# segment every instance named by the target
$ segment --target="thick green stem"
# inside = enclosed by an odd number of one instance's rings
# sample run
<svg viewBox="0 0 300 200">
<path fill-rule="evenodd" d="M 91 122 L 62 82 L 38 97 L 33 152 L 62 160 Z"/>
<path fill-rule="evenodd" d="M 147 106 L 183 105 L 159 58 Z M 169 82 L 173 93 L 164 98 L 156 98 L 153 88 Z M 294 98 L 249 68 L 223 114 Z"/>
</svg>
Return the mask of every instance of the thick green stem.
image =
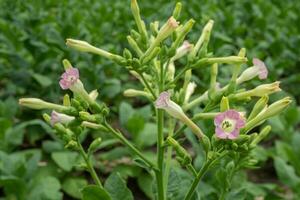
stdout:
<svg viewBox="0 0 300 200">
<path fill-rule="evenodd" d="M 79 141 L 78 139 L 77 142 L 79 147 L 79 151 L 82 156 L 84 159 L 86 163 L 88 170 L 94 181 L 100 188 L 104 188 L 103 187 L 99 178 L 95 171 L 95 170 L 90 160 L 82 146 L 80 142 Z"/>
<path fill-rule="evenodd" d="M 187 194 L 186 195 L 184 200 L 189 200 L 191 199 L 193 194 L 194 194 L 195 190 L 201 179 L 208 169 L 209 165 L 210 165 L 211 161 L 206 161 L 198 173 L 191 186 Z"/>
<path fill-rule="evenodd" d="M 194 177 L 197 177 L 197 172 L 191 163 L 187 165 L 186 168 L 191 172 Z"/>
<path fill-rule="evenodd" d="M 143 74 L 144 73 L 139 73 L 139 75 L 140 75 L 142 79 L 145 84 L 146 88 L 149 90 L 152 95 L 155 100 L 157 97 L 155 93 L 151 87 L 150 86 L 148 82 L 145 78 Z"/>
<path fill-rule="evenodd" d="M 164 145 L 163 147 L 164 141 L 163 129 L 164 115 L 163 110 L 158 109 L 157 112 L 157 136 L 158 134 L 157 141 L 157 150 L 158 154 L 157 159 L 157 165 L 159 170 L 156 173 L 157 186 L 158 196 L 158 200 L 163 200 L 165 199 L 164 188 Z"/>
<path fill-rule="evenodd" d="M 171 164 L 172 156 L 173 147 L 172 146 L 168 146 L 166 155 L 165 168 L 165 174 L 164 172 L 165 176 L 164 183 L 165 188 L 167 188 L 169 175 L 170 173 Z M 169 121 L 169 129 L 168 136 L 173 136 L 174 126 L 175 126 L 175 122 L 173 118 L 170 118 Z"/>
<path fill-rule="evenodd" d="M 156 170 L 157 170 L 157 168 L 155 164 L 153 163 L 148 159 L 135 147 L 119 132 L 114 129 L 106 122 L 105 123 L 105 127 L 117 138 L 125 145 L 128 147 L 138 156 L 146 163 L 152 168 Z"/>
</svg>

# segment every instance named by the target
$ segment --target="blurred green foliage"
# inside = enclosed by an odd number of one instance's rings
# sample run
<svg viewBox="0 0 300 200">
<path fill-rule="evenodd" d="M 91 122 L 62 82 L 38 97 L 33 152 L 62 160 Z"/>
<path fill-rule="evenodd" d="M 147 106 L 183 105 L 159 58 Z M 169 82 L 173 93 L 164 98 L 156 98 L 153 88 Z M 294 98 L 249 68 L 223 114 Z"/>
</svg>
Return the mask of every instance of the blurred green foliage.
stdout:
<svg viewBox="0 0 300 200">
<path fill-rule="evenodd" d="M 93 55 L 72 51 L 65 46 L 65 38 L 74 38 L 89 41 L 90 43 L 112 52 L 121 53 L 121 49 L 128 47 L 126 37 L 131 28 L 135 28 L 133 17 L 130 14 L 130 0 L 116 0 L 112 1 L 102 0 L 40 0 L 20 1 L 0 0 L 0 183 L 2 199 L 28 199 L 35 200 L 46 199 L 53 200 L 62 199 L 63 195 L 69 199 L 80 198 L 79 189 L 88 184 L 80 167 L 75 165 L 81 162 L 77 155 L 64 150 L 60 142 L 56 140 L 50 129 L 43 121 L 35 119 L 39 112 L 18 109 L 17 98 L 32 96 L 58 102 L 62 93 L 58 85 L 59 76 L 63 70 L 61 64 L 62 58 L 68 58 L 76 67 L 80 68 L 81 78 L 89 90 L 98 89 L 103 100 L 109 104 L 114 114 L 119 111 L 119 124 L 140 148 L 147 149 L 150 158 L 154 156 L 149 149 L 155 142 L 154 124 L 149 122 L 151 118 L 150 107 L 134 108 L 143 106 L 143 100 L 124 100 L 122 93 L 123 89 L 136 87 L 135 83 L 125 70 L 111 62 Z M 236 54 L 241 47 L 247 47 L 248 58 L 257 57 L 265 60 L 270 72 L 269 80 L 282 80 L 282 88 L 295 98 L 295 104 L 283 115 L 269 121 L 274 126 L 273 133 L 265 145 L 257 150 L 257 156 L 264 166 L 261 171 L 268 175 L 260 177 L 255 171 L 250 173 L 259 184 L 249 182 L 245 173 L 238 176 L 233 184 L 237 186 L 230 194 L 232 199 L 252 199 L 258 196 L 266 196 L 266 199 L 277 199 L 288 198 L 292 191 L 296 194 L 300 185 L 300 135 L 299 131 L 300 111 L 296 102 L 300 103 L 300 91 L 298 87 L 300 80 L 300 14 L 300 2 L 296 0 L 281 1 L 277 0 L 247 0 L 243 1 L 225 0 L 184 0 L 181 21 L 185 21 L 191 17 L 198 21 L 189 37 L 191 42 L 196 41 L 204 24 L 210 19 L 215 19 L 211 48 L 219 55 L 227 55 Z M 146 196 L 151 197 L 150 187 L 145 187 L 144 183 L 151 183 L 151 177 L 146 173 L 121 159 L 129 154 L 128 149 L 119 146 L 109 151 L 101 152 L 97 158 L 100 162 L 111 161 L 105 164 L 96 162 L 97 167 L 103 174 L 114 171 L 105 184 L 108 189 L 112 183 L 117 181 L 130 200 L 132 194 L 128 192 L 118 173 L 124 178 L 135 177 L 135 183 Z M 155 0 L 155 1 L 139 0 L 143 18 L 148 22 L 154 20 L 165 21 L 171 13 L 176 1 Z M 169 189 L 172 199 L 181 199 L 179 190 L 190 181 L 186 173 L 179 169 L 171 172 Z M 214 199 L 218 190 L 208 180 L 208 184 L 200 183 L 199 193 L 206 199 Z M 206 86 L 208 78 L 200 70 L 195 78 L 199 86 Z M 103 148 L 116 146 L 116 142 L 111 138 L 104 143 Z M 202 160 L 199 156 L 194 164 L 199 166 Z M 94 189 L 87 188 L 87 194 Z M 193 137 L 188 138 L 194 144 Z M 265 171 L 274 171 L 271 175 Z M 219 172 L 220 177 L 222 181 L 222 172 Z"/>
</svg>

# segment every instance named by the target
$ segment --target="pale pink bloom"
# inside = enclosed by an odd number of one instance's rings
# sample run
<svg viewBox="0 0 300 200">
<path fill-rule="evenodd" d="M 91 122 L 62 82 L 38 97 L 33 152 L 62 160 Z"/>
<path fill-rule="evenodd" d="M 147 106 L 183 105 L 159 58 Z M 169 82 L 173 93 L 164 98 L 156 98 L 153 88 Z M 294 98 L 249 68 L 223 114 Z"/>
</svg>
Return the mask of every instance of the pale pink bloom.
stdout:
<svg viewBox="0 0 300 200">
<path fill-rule="evenodd" d="M 240 129 L 244 127 L 245 125 L 245 120 L 240 114 L 240 113 L 232 109 L 227 111 L 226 111 L 219 114 L 214 118 L 215 132 L 217 137 L 223 139 L 232 139 L 230 140 L 237 138 L 239 135 Z"/>
<path fill-rule="evenodd" d="M 257 66 L 259 70 L 258 75 L 260 80 L 261 79 L 266 79 L 268 75 L 268 70 L 264 62 L 257 58 L 253 58 L 253 61 L 252 61 L 255 67 L 256 66 Z"/>
<path fill-rule="evenodd" d="M 55 112 L 57 111 L 52 111 L 51 116 L 51 124 L 52 126 L 56 124 L 57 123 L 67 124 L 76 118 L 72 117 L 74 116 L 70 116 L 62 113 Z"/>
<path fill-rule="evenodd" d="M 155 107 L 159 109 L 162 109 L 169 113 L 172 116 L 176 118 L 180 119 L 184 116 L 185 116 L 183 111 L 181 107 L 170 99 L 170 93 L 165 91 L 161 93 L 158 98 L 155 102 Z"/>
<path fill-rule="evenodd" d="M 79 81 L 79 70 L 76 68 L 70 68 L 68 69 L 62 74 L 61 79 L 59 82 L 60 85 L 62 89 L 66 90 L 67 89 L 68 89 L 74 85 L 77 81 L 78 79 Z"/>
</svg>

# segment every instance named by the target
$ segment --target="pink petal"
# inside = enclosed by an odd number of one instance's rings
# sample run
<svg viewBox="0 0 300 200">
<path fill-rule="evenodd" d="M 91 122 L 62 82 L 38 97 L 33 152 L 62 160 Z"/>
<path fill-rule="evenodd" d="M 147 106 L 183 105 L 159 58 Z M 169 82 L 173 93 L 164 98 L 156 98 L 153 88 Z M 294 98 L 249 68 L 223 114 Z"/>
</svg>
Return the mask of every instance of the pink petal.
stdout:
<svg viewBox="0 0 300 200">
<path fill-rule="evenodd" d="M 216 117 L 215 115 L 214 122 L 215 127 L 216 126 L 220 126 L 223 121 L 225 118 L 225 117 L 224 113 L 222 113 L 218 114 Z"/>
<path fill-rule="evenodd" d="M 234 120 L 238 120 L 240 118 L 240 114 L 236 111 L 232 109 L 230 110 L 229 110 L 225 112 L 224 111 L 225 116 L 229 118 Z"/>
<path fill-rule="evenodd" d="M 226 139 L 228 135 L 226 135 L 228 134 L 224 132 L 221 128 L 217 127 L 216 126 L 215 133 L 217 137 L 222 139 Z"/>
<path fill-rule="evenodd" d="M 165 91 L 166 92 L 162 92 L 159 96 L 157 100 L 155 102 L 155 106 L 158 108 L 166 108 L 168 105 L 168 103 L 170 99 L 170 95 L 169 93 Z"/>
<path fill-rule="evenodd" d="M 241 117 L 236 121 L 236 128 L 238 128 L 239 129 L 244 127 L 245 125 L 245 119 Z"/>
<path fill-rule="evenodd" d="M 236 129 L 229 134 L 228 135 L 228 139 L 232 139 L 230 140 L 235 139 L 239 136 L 239 129 Z"/>
<path fill-rule="evenodd" d="M 65 90 L 69 88 L 69 86 L 68 82 L 65 81 L 65 79 L 61 79 L 59 82 L 60 85 L 63 90 Z"/>
<path fill-rule="evenodd" d="M 268 70 L 264 62 L 257 58 L 253 58 L 253 64 L 259 68 L 259 79 L 266 79 L 268 74 Z"/>
</svg>

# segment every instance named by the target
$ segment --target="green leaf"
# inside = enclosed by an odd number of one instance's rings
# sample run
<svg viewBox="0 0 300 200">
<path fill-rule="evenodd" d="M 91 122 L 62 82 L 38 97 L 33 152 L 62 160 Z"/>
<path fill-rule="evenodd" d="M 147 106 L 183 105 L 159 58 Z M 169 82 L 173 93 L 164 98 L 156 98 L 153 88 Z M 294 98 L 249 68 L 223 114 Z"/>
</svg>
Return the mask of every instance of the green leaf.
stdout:
<svg viewBox="0 0 300 200">
<path fill-rule="evenodd" d="M 99 186 L 93 185 L 89 185 L 85 187 L 84 188 L 82 191 L 82 200 L 112 200 L 112 199 L 105 189 L 100 188 Z"/>
<path fill-rule="evenodd" d="M 27 199 L 34 200 L 39 200 L 43 199 L 52 200 L 61 200 L 63 195 L 62 194 L 60 191 L 61 186 L 59 181 L 57 178 L 48 176 L 50 177 L 41 177 L 38 179 L 36 181 L 33 188 L 29 194 Z"/>
<path fill-rule="evenodd" d="M 33 73 L 32 76 L 42 87 L 47 87 L 51 85 L 52 84 L 52 80 L 48 77 L 37 73 Z"/>
<path fill-rule="evenodd" d="M 157 133 L 156 124 L 152 123 L 146 123 L 144 128 L 138 136 L 136 144 L 137 143 L 141 148 L 144 147 L 149 147 L 155 144 L 157 140 Z"/>
<path fill-rule="evenodd" d="M 278 176 L 281 181 L 285 184 L 291 187 L 297 187 L 300 183 L 300 177 L 296 175 L 294 168 L 286 163 L 283 159 L 279 157 L 275 157 L 274 160 L 275 168 Z"/>
<path fill-rule="evenodd" d="M 66 178 L 63 183 L 62 188 L 68 195 L 74 198 L 79 199 L 81 198 L 81 192 L 80 192 L 82 188 L 83 188 L 87 185 L 87 181 L 83 178 Z"/>
<path fill-rule="evenodd" d="M 78 153 L 74 152 L 64 151 L 60 152 L 53 152 L 51 155 L 52 158 L 59 167 L 66 171 L 71 171 L 71 170 L 75 164 L 77 160 Z"/>
<path fill-rule="evenodd" d="M 122 125 L 125 125 L 130 117 L 131 117 L 134 112 L 134 110 L 131 106 L 131 105 L 125 102 L 123 102 L 120 104 L 119 113 L 119 119 Z"/>
<path fill-rule="evenodd" d="M 125 182 L 124 181 L 118 173 L 112 173 L 108 178 L 105 183 L 105 185 L 104 187 L 109 193 L 112 198 L 112 200 L 121 200 L 119 199 L 126 200 L 133 200 L 133 196 L 131 192 L 127 187 Z"/>
<path fill-rule="evenodd" d="M 153 184 L 153 180 L 152 176 L 148 173 L 143 173 L 138 176 L 138 180 L 137 178 L 139 188 L 145 193 L 145 195 L 151 199 L 154 199 L 154 195 L 153 194 L 151 185 Z"/>
</svg>

